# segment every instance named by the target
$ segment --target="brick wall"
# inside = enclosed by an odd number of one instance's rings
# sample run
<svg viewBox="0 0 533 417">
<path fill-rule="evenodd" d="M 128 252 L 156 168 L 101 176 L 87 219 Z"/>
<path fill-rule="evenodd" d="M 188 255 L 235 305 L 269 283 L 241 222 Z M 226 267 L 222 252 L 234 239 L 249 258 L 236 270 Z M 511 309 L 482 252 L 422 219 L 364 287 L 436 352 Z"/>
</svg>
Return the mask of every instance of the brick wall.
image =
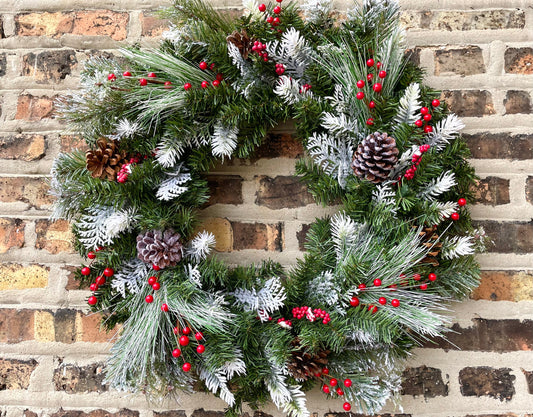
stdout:
<svg viewBox="0 0 533 417">
<path fill-rule="evenodd" d="M 168 4 L 169 0 L 91 0 L 1 0 L 0 7 L 0 267 L 0 412 L 2 417 L 187 417 L 218 417 L 223 403 L 205 394 L 183 398 L 181 403 L 148 404 L 142 396 L 128 396 L 111 391 L 102 383 L 102 364 L 109 349 L 108 336 L 98 330 L 98 317 L 86 314 L 85 292 L 72 280 L 72 270 L 81 260 L 73 253 L 68 223 L 47 221 L 51 201 L 45 181 L 55 154 L 81 145 L 76 137 L 62 132 L 63 127 L 54 116 L 54 98 L 77 85 L 79 71 L 88 55 L 95 53 L 115 53 L 117 47 L 137 42 L 154 45 L 166 24 L 151 17 L 149 11 Z M 481 179 L 477 191 L 478 204 L 472 209 L 475 220 L 484 226 L 495 243 L 490 253 L 479 257 L 483 268 L 483 282 L 468 301 L 455 305 L 456 315 L 450 339 L 418 348 L 404 375 L 403 416 L 533 416 L 533 119 L 531 97 L 533 93 L 533 11 L 530 0 L 402 0 L 403 20 L 408 30 L 408 42 L 420 64 L 427 69 L 427 83 L 442 90 L 444 99 L 464 118 L 474 164 Z M 286 125 L 273 132 L 254 160 L 233 162 L 216 168 L 209 177 L 213 196 L 202 213 L 205 226 L 216 233 L 221 256 L 231 262 L 252 262 L 268 256 L 288 265 L 299 255 L 308 224 L 323 213 L 335 210 L 316 208 L 305 188 L 293 176 L 294 159 L 303 152 Z M 329 408 L 340 409 L 340 403 L 325 402 L 319 393 L 310 396 L 310 407 L 318 416 L 331 417 Z M 220 6 L 239 8 L 237 0 L 219 1 Z M 262 411 L 279 416 L 271 405 Z"/>
</svg>

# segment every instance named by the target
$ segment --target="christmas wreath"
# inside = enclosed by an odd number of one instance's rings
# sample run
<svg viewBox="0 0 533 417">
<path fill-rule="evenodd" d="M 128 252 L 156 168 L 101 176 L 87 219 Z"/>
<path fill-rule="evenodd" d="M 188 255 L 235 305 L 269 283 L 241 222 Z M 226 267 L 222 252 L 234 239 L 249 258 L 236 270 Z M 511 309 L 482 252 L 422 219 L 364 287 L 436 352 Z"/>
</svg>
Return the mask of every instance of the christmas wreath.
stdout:
<svg viewBox="0 0 533 417">
<path fill-rule="evenodd" d="M 173 23 L 159 49 L 126 48 L 121 59 L 94 57 L 84 66 L 81 91 L 62 99 L 60 112 L 87 144 L 90 150 L 59 154 L 52 169 L 52 189 L 56 197 L 54 217 L 71 220 L 77 250 L 90 261 L 77 271 L 77 278 L 92 291 L 87 304 L 103 314 L 103 324 L 109 328 L 123 324 L 106 365 L 107 382 L 114 388 L 147 393 L 154 399 L 179 392 L 210 391 L 227 402 L 227 414 L 238 415 L 244 402 L 255 408 L 269 399 L 290 415 L 307 416 L 305 392 L 318 384 L 327 397 L 344 399 L 344 409 L 373 413 L 399 391 L 402 367 L 409 350 L 446 332 L 448 302 L 467 295 L 478 282 L 479 270 L 473 254 L 484 249 L 484 232 L 473 228 L 465 204 L 472 200 L 473 168 L 467 163 L 468 149 L 459 132 L 464 124 L 439 101 L 439 93 L 422 84 L 423 72 L 412 63 L 404 49 L 396 0 L 366 0 L 340 17 L 330 10 L 330 0 L 309 0 L 304 5 L 261 4 L 245 0 L 246 15 L 235 19 L 199 0 L 179 0 L 164 15 Z M 342 204 L 342 209 L 331 218 L 317 219 L 308 232 L 305 257 L 288 271 L 274 262 L 230 268 L 210 253 L 215 238 L 196 224 L 196 211 L 209 199 L 205 174 L 217 160 L 252 155 L 271 127 L 292 119 L 307 153 L 297 164 L 297 171 L 318 202 Z"/>
</svg>

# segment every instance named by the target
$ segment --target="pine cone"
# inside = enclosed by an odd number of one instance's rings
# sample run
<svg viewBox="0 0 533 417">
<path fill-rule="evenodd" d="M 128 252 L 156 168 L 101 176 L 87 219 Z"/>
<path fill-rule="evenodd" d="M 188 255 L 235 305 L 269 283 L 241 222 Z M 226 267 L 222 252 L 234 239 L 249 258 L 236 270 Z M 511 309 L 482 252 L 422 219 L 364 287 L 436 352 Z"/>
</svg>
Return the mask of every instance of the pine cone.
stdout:
<svg viewBox="0 0 533 417">
<path fill-rule="evenodd" d="M 181 259 L 183 255 L 183 245 L 180 241 L 181 235 L 175 232 L 171 229 L 168 229 L 163 232 L 159 231 L 149 231 L 144 234 L 137 236 L 137 244 L 138 258 L 147 263 L 152 263 L 158 267 L 163 268 L 176 265 Z"/>
<path fill-rule="evenodd" d="M 421 244 L 430 250 L 424 259 L 420 262 L 430 264 L 433 266 L 438 266 L 439 264 L 437 258 L 442 248 L 442 244 L 439 240 L 439 236 L 436 232 L 437 226 L 430 227 L 425 227 L 420 231 L 419 235 L 422 239 Z"/>
<path fill-rule="evenodd" d="M 300 381 L 304 381 L 315 376 L 314 375 L 320 372 L 327 364 L 329 360 L 327 358 L 331 351 L 327 350 L 323 350 L 315 354 L 309 353 L 305 351 L 305 348 L 300 345 L 300 340 L 296 337 L 291 343 L 293 349 L 291 353 L 292 355 L 288 363 L 288 369 L 291 375 L 296 379 Z"/>
<path fill-rule="evenodd" d="M 110 181 L 114 181 L 123 164 L 127 162 L 126 151 L 118 151 L 118 141 L 114 140 L 110 141 L 102 137 L 97 140 L 97 146 L 95 150 L 86 150 L 86 163 L 87 169 L 91 172 L 91 176 L 94 178 L 108 179 Z"/>
<path fill-rule="evenodd" d="M 373 183 L 378 184 L 386 180 L 390 172 L 396 164 L 399 152 L 396 146 L 395 139 L 391 137 L 386 133 L 376 132 L 367 136 L 359 145 L 353 156 L 352 168 L 356 176 L 362 179 L 365 178 Z"/>
<path fill-rule="evenodd" d="M 230 42 L 236 46 L 239 50 L 244 59 L 247 59 L 249 54 L 252 50 L 253 43 L 252 39 L 248 36 L 247 32 L 243 28 L 242 32 L 234 31 L 231 35 L 227 36 L 226 41 Z"/>
</svg>

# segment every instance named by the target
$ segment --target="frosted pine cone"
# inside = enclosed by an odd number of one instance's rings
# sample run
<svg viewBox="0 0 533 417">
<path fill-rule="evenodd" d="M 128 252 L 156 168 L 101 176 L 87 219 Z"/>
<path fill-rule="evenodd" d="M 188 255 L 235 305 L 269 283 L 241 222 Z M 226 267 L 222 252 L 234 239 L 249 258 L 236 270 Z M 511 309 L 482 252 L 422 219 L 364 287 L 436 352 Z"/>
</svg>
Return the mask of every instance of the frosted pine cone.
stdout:
<svg viewBox="0 0 533 417">
<path fill-rule="evenodd" d="M 180 241 L 181 235 L 170 229 L 163 231 L 149 231 L 144 234 L 137 236 L 137 244 L 138 258 L 147 263 L 152 263 L 158 267 L 163 268 L 176 265 L 181 259 L 183 255 L 183 245 Z"/>
<path fill-rule="evenodd" d="M 396 146 L 395 139 L 386 133 L 376 132 L 367 136 L 359 145 L 353 156 L 352 168 L 356 176 L 362 179 L 366 179 L 376 184 L 378 184 L 386 180 L 389 174 L 397 162 L 399 152 Z"/>
</svg>

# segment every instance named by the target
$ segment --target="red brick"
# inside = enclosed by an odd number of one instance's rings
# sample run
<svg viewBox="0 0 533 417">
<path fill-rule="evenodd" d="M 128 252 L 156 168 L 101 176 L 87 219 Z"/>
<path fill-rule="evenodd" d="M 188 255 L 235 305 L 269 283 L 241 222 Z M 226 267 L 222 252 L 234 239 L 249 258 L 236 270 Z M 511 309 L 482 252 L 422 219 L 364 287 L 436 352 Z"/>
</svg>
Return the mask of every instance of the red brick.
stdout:
<svg viewBox="0 0 533 417">
<path fill-rule="evenodd" d="M 68 344 L 76 342 L 77 336 L 77 328 L 76 324 L 77 311 L 70 309 L 58 309 L 54 314 L 54 327 L 55 341 Z"/>
<path fill-rule="evenodd" d="M 25 230 L 26 223 L 19 219 L 8 219 L 0 218 L 0 253 L 6 253 L 9 249 L 16 248 L 21 248 L 24 246 L 25 236 L 24 232 Z"/>
<path fill-rule="evenodd" d="M 524 74 L 533 74 L 533 48 L 530 47 L 526 48 L 508 48 L 505 52 L 505 70 L 507 73 Z"/>
<path fill-rule="evenodd" d="M 77 65 L 76 55 L 74 50 L 49 50 L 37 54 L 33 53 L 29 53 L 23 56 L 22 61 L 22 75 L 34 78 L 38 83 L 58 83 L 72 73 L 72 71 Z"/>
<path fill-rule="evenodd" d="M 482 271 L 480 284 L 472 293 L 471 298 L 475 300 L 510 301 L 515 302 L 525 300 L 529 301 L 533 300 L 533 274 L 523 271 Z"/>
<path fill-rule="evenodd" d="M 32 340 L 34 337 L 34 314 L 33 310 L 0 309 L 0 343 L 16 343 L 28 340 Z"/>
<path fill-rule="evenodd" d="M 489 251 L 503 253 L 528 253 L 533 252 L 533 221 L 527 222 L 509 222 L 487 221 L 476 221 L 475 224 L 483 226 L 487 234 L 493 240 L 493 245 L 489 247 Z"/>
<path fill-rule="evenodd" d="M 61 364 L 55 369 L 53 378 L 56 391 L 64 391 L 70 394 L 73 393 L 98 392 L 99 393 L 107 391 L 108 387 L 103 383 L 104 377 L 103 368 L 103 364 L 99 363 L 83 366 L 72 364 L 59 363 Z"/>
<path fill-rule="evenodd" d="M 253 156 L 252 160 L 264 158 L 264 159 L 279 158 L 297 158 L 303 156 L 304 150 L 302 143 L 292 134 L 279 134 L 269 133 L 263 141 L 262 145 L 257 148 Z"/>
<path fill-rule="evenodd" d="M 197 409 L 193 411 L 191 417 L 223 417 L 225 416 L 224 412 L 218 411 L 204 410 L 202 407 L 201 409 Z"/>
<path fill-rule="evenodd" d="M 242 186 L 243 178 L 237 175 L 209 175 L 207 178 L 208 184 L 210 191 L 210 196 L 206 205 L 210 206 L 217 204 L 229 204 L 238 205 L 243 203 Z"/>
<path fill-rule="evenodd" d="M 160 412 L 154 411 L 154 417 L 187 417 L 186 411 L 182 410 L 167 410 L 169 411 L 164 411 Z"/>
<path fill-rule="evenodd" d="M 471 367 L 463 368 L 459 373 L 459 380 L 461 392 L 463 396 L 477 396 L 475 397 L 487 396 L 498 399 L 501 401 L 507 400 L 511 400 L 515 393 L 514 381 L 516 377 L 510 374 L 511 368 Z"/>
<path fill-rule="evenodd" d="M 299 248 L 302 252 L 303 251 L 305 250 L 305 246 L 307 234 L 311 227 L 311 225 L 309 224 L 303 224 L 301 229 L 297 234 L 297 239 L 299 244 Z"/>
<path fill-rule="evenodd" d="M 73 236 L 69 222 L 65 220 L 52 221 L 46 220 L 38 220 L 36 223 L 36 229 L 37 237 L 35 247 L 38 249 L 43 249 L 53 254 L 57 254 L 63 252 L 74 253 L 73 244 Z"/>
<path fill-rule="evenodd" d="M 36 121 L 48 118 L 54 118 L 54 101 L 58 96 L 51 97 L 45 96 L 36 97 L 29 94 L 25 94 L 18 97 L 17 108 L 15 119 L 23 119 L 31 121 Z"/>
<path fill-rule="evenodd" d="M 283 247 L 283 225 L 280 223 L 272 224 L 231 222 L 233 233 L 233 250 L 253 249 L 273 251 L 281 251 Z"/>
<path fill-rule="evenodd" d="M 0 359 L 0 391 L 5 390 L 29 389 L 31 375 L 39 363 L 34 360 L 29 360 L 25 361 L 12 359 Z"/>
<path fill-rule="evenodd" d="M 448 396 L 448 382 L 444 383 L 441 370 L 440 369 L 428 367 L 424 365 L 424 366 L 412 368 L 406 368 L 402 375 L 402 395 L 422 396 L 425 398 L 433 398 L 437 396 Z"/>
<path fill-rule="evenodd" d="M 19 36 L 38 36 L 59 37 L 65 34 L 70 34 L 86 36 L 107 36 L 114 40 L 120 41 L 126 38 L 129 21 L 129 17 L 128 13 L 122 12 L 116 12 L 108 10 L 89 10 L 85 11 L 48 13 L 50 12 L 23 13 L 15 16 L 16 34 Z"/>
<path fill-rule="evenodd" d="M 526 195 L 526 200 L 531 204 L 533 204 L 533 176 L 529 176 L 526 181 L 525 189 Z"/>
<path fill-rule="evenodd" d="M 442 92 L 441 99 L 449 105 L 451 111 L 462 117 L 481 117 L 485 115 L 490 115 L 495 114 L 491 95 L 488 91 L 482 90 L 464 90 L 460 91 L 456 90 L 453 91 L 447 90 Z"/>
<path fill-rule="evenodd" d="M 0 159 L 18 160 L 27 161 L 33 161 L 38 160 L 45 156 L 47 145 L 47 141 L 45 136 L 38 134 L 18 134 L 16 135 L 4 136 L 0 137 Z"/>
<path fill-rule="evenodd" d="M 429 348 L 439 348 L 447 350 L 480 351 L 506 352 L 519 351 L 526 351 L 533 350 L 533 320 L 522 320 L 510 319 L 494 320 L 475 318 L 471 327 L 464 328 L 456 323 L 451 327 L 451 331 L 446 334 L 446 340 L 438 338 L 433 341 L 427 342 L 424 347 Z"/>
<path fill-rule="evenodd" d="M 56 412 L 49 414 L 50 417 L 139 417 L 139 412 L 127 409 L 121 409 L 115 412 L 109 412 L 105 410 L 101 409 L 93 410 L 89 412 L 78 410 L 64 410 L 61 408 Z"/>
<path fill-rule="evenodd" d="M 0 200 L 5 203 L 21 201 L 28 204 L 33 207 L 40 208 L 53 202 L 53 198 L 48 193 L 49 188 L 44 179 L 40 178 L 18 177 L 0 177 Z"/>
<path fill-rule="evenodd" d="M 169 21 L 150 14 L 145 13 L 141 13 L 139 17 L 140 19 L 142 30 L 142 36 L 153 37 L 157 36 L 161 36 L 164 31 L 169 29 Z"/>
<path fill-rule="evenodd" d="M 513 135 L 509 133 L 494 133 L 484 132 L 471 135 L 462 135 L 466 140 L 472 154 L 472 157 L 478 159 L 509 159 L 525 160 L 533 158 L 533 135 Z"/>
<path fill-rule="evenodd" d="M 509 186 L 509 180 L 496 177 L 487 177 L 478 181 L 475 189 L 476 197 L 476 203 L 495 206 L 510 203 Z"/>
<path fill-rule="evenodd" d="M 70 152 L 76 149 L 80 150 L 85 151 L 89 148 L 87 144 L 82 137 L 74 135 L 59 135 L 60 144 L 60 148 L 61 152 Z"/>
<path fill-rule="evenodd" d="M 106 332 L 101 326 L 101 316 L 98 314 L 86 314 L 80 313 L 81 323 L 81 329 L 78 329 L 81 334 L 81 341 L 86 342 L 90 342 L 105 343 L 109 342 L 112 338 L 117 332 L 119 328 Z"/>
<path fill-rule="evenodd" d="M 485 71 L 485 67 L 481 48 L 474 46 L 469 46 L 464 48 L 450 49 L 440 49 L 435 51 L 435 75 L 439 75 L 447 73 L 451 73 L 463 76 L 484 73 Z"/>
<path fill-rule="evenodd" d="M 524 91 L 516 90 L 508 90 L 506 94 L 506 98 L 504 100 L 505 114 L 527 114 L 531 113 L 531 98 L 528 92 Z"/>
<path fill-rule="evenodd" d="M 255 178 L 258 182 L 258 189 L 255 202 L 257 205 L 264 206 L 274 210 L 286 208 L 292 208 L 301 207 L 315 202 L 313 197 L 308 191 L 307 185 L 298 177 L 288 176 L 278 176 L 274 178 L 266 176 L 259 176 Z"/>
</svg>

